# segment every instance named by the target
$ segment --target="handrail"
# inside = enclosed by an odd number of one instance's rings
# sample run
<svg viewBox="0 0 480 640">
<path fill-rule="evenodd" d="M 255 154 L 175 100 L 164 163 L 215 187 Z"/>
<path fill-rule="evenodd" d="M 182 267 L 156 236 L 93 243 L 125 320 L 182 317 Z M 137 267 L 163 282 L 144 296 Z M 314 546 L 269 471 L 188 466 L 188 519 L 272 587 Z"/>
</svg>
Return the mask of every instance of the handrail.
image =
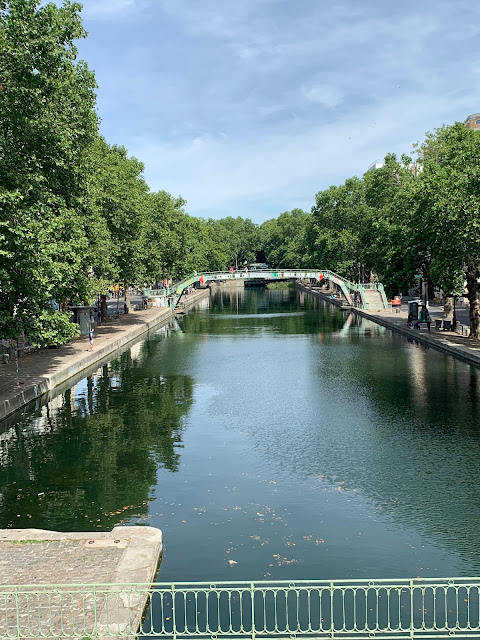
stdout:
<svg viewBox="0 0 480 640">
<path fill-rule="evenodd" d="M 234 581 L 187 582 L 143 584 L 0 585 L 0 633 L 2 638 L 74 638 L 79 639 L 148 637 L 178 639 L 190 637 L 199 638 L 312 638 L 327 637 L 334 640 L 379 637 L 383 640 L 455 637 L 460 638 L 478 638 L 480 633 L 480 578 L 439 578 L 348 580 Z"/>
<path fill-rule="evenodd" d="M 340 287 L 348 303 L 353 304 L 351 292 L 360 293 L 364 304 L 362 292 L 366 289 L 374 288 L 379 291 L 384 309 L 389 306 L 381 283 L 354 283 L 330 270 L 326 269 L 293 269 L 289 268 L 279 269 L 269 269 L 258 270 L 230 271 L 195 272 L 168 288 L 162 290 L 163 294 L 170 298 L 173 309 L 182 295 L 184 289 L 197 282 L 236 280 L 261 278 L 270 280 L 289 279 L 304 279 L 331 280 Z M 149 295 L 156 290 L 144 289 L 144 295 Z"/>
</svg>

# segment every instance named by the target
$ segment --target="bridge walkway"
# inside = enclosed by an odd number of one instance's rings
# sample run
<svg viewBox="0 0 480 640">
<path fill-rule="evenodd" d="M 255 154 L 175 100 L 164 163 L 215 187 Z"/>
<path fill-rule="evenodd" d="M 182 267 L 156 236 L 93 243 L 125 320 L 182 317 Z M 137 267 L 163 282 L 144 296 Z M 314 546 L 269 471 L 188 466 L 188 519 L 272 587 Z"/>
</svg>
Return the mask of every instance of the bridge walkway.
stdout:
<svg viewBox="0 0 480 640">
<path fill-rule="evenodd" d="M 327 269 L 258 269 L 232 272 L 230 271 L 194 273 L 178 283 L 167 289 L 158 290 L 144 289 L 144 296 L 166 295 L 170 298 L 171 306 L 175 308 L 184 290 L 196 283 L 203 285 L 209 282 L 224 282 L 230 280 L 248 281 L 254 279 L 262 279 L 273 282 L 283 280 L 301 280 L 316 281 L 320 283 L 328 281 L 332 282 L 340 289 L 348 304 L 353 305 L 357 297 L 360 301 L 359 305 L 368 310 L 372 304 L 375 309 L 388 309 L 390 306 L 381 283 L 354 283 Z"/>
</svg>

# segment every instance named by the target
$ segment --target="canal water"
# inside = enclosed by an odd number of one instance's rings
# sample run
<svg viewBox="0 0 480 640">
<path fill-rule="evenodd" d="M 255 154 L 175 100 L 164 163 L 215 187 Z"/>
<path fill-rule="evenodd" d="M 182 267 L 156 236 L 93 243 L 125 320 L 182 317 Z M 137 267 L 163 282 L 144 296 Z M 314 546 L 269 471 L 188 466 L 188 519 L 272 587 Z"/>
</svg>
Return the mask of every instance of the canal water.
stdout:
<svg viewBox="0 0 480 640">
<path fill-rule="evenodd" d="M 208 308 L 200 308 L 152 334 L 51 401 L 5 422 L 0 437 L 0 527 L 32 527 L 67 531 L 111 529 L 115 525 L 151 525 L 164 530 L 165 551 L 158 580 L 193 580 L 383 578 L 478 575 L 480 568 L 480 538 L 478 531 L 480 508 L 480 371 L 294 290 L 233 290 L 215 292 Z"/>
</svg>

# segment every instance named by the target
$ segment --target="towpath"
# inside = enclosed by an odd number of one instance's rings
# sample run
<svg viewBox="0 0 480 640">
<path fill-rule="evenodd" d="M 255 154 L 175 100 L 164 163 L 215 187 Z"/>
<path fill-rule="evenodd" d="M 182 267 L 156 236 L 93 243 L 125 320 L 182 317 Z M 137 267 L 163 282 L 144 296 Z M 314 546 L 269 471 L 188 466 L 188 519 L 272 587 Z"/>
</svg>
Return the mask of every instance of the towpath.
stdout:
<svg viewBox="0 0 480 640">
<path fill-rule="evenodd" d="M 353 307 L 351 311 L 390 329 L 404 335 L 408 338 L 449 354 L 470 364 L 480 367 L 480 341 L 474 340 L 459 332 L 439 330 L 435 329 L 435 319 L 442 318 L 444 308 L 437 306 L 428 307 L 432 320 L 431 331 L 427 330 L 426 325 L 422 324 L 420 330 L 407 327 L 408 305 L 402 304 L 400 311 L 395 310 L 369 311 Z M 318 289 L 302 284 L 298 284 L 297 288 L 330 302 L 329 295 Z M 342 301 L 334 300 L 338 307 Z"/>
</svg>

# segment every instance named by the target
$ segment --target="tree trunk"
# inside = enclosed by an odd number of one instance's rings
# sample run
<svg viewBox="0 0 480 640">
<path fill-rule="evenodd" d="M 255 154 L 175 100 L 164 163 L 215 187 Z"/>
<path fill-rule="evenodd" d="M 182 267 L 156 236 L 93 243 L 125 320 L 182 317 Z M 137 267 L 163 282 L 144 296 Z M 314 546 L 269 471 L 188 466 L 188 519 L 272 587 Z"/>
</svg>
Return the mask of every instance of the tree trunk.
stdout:
<svg viewBox="0 0 480 640">
<path fill-rule="evenodd" d="M 480 306 L 478 296 L 478 283 L 475 269 L 469 268 L 466 274 L 468 295 L 470 307 L 470 337 L 476 339 L 480 339 Z"/>
<path fill-rule="evenodd" d="M 125 314 L 129 313 L 130 309 L 130 299 L 129 286 L 128 282 L 124 282 L 124 310 Z"/>
<path fill-rule="evenodd" d="M 101 294 L 100 297 L 100 304 L 101 322 L 104 323 L 107 321 L 107 299 L 106 294 Z"/>
</svg>

